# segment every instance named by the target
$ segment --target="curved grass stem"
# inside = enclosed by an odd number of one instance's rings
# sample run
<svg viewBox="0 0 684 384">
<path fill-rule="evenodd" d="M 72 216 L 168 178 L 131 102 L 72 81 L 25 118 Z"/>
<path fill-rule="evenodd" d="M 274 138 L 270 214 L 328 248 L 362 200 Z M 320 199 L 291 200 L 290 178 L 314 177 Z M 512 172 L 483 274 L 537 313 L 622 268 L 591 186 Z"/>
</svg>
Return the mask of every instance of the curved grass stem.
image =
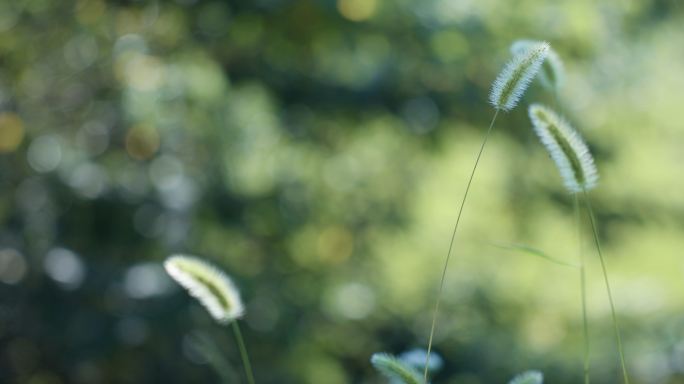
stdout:
<svg viewBox="0 0 684 384">
<path fill-rule="evenodd" d="M 444 281 L 457 229 L 468 193 L 471 184 L 478 164 L 484 148 L 492 129 L 494 123 L 499 112 L 499 109 L 497 108 L 489 127 L 473 168 L 460 208 L 452 235 L 439 288 L 430 335 L 424 374 L 423 384 L 426 383 L 428 371 L 428 367 L 437 315 Z"/>
<path fill-rule="evenodd" d="M 584 369 L 584 374 L 585 384 L 590 384 L 589 363 L 589 346 L 588 323 L 587 317 L 586 294 L 585 263 L 582 248 L 581 227 L 580 218 L 580 213 L 578 199 L 578 193 L 573 193 L 573 203 L 577 235 L 578 248 L 580 259 L 581 295 L 583 315 L 584 339 L 583 357 Z"/>
<path fill-rule="evenodd" d="M 240 351 L 243 361 L 248 379 L 249 384 L 254 384 L 254 380 L 249 360 L 244 343 L 242 337 L 239 327 L 237 319 L 232 321 L 233 328 L 239 347 Z"/>
<path fill-rule="evenodd" d="M 615 311 L 608 279 L 607 272 L 600 244 L 597 230 L 587 191 L 585 187 L 584 191 L 584 195 L 591 222 L 595 240 L 598 252 L 602 267 L 606 285 L 614 324 L 616 333 L 620 356 L 622 364 L 623 372 L 626 384 L 629 384 L 625 361 L 617 319 Z"/>
</svg>

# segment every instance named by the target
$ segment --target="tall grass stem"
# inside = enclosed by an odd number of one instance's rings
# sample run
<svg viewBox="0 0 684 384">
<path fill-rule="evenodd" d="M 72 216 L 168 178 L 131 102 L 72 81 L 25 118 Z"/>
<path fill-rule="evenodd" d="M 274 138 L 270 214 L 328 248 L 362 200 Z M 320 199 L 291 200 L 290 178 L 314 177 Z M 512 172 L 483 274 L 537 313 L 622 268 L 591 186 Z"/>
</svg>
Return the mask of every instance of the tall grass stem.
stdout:
<svg viewBox="0 0 684 384">
<path fill-rule="evenodd" d="M 442 291 L 446 273 L 455 238 L 456 233 L 467 196 L 478 164 L 484 148 L 500 109 L 497 108 L 489 127 L 472 171 L 460 208 L 452 235 L 448 252 L 439 288 L 437 300 L 434 313 L 429 342 L 423 381 L 423 384 L 425 384 L 427 380 L 429 360 L 438 310 Z"/>
<path fill-rule="evenodd" d="M 625 361 L 619 328 L 613 302 L 606 268 L 600 245 L 598 234 L 592 210 L 589 200 L 587 191 L 585 187 L 584 192 L 585 200 L 589 214 L 596 244 L 603 271 L 609 299 L 614 324 L 616 332 L 617 340 L 621 359 L 625 383 L 629 384 Z"/>
<path fill-rule="evenodd" d="M 575 218 L 579 254 L 580 258 L 581 295 L 583 315 L 584 339 L 583 355 L 585 384 L 590 384 L 589 361 L 589 346 L 588 323 L 587 316 L 586 293 L 585 264 L 582 248 L 582 242 L 581 231 L 580 214 L 578 198 L 578 193 L 573 193 L 573 203 Z"/>
<path fill-rule="evenodd" d="M 249 384 L 254 384 L 254 380 L 252 372 L 251 367 L 247 353 L 238 324 L 236 320 L 232 321 L 232 325 L 239 347 L 245 368 L 248 379 Z"/>
</svg>

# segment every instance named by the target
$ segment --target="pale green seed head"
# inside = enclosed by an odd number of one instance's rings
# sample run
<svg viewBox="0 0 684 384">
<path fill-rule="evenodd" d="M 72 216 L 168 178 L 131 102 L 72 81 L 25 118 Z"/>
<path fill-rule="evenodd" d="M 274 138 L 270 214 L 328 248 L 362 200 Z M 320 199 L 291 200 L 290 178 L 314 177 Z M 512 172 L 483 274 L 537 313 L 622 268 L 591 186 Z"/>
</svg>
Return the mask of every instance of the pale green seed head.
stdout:
<svg viewBox="0 0 684 384">
<path fill-rule="evenodd" d="M 549 48 L 548 54 L 536 76 L 542 86 L 547 89 L 552 90 L 560 88 L 565 83 L 565 72 L 564 65 L 557 52 L 551 48 Z M 537 42 L 533 40 L 525 39 L 520 39 L 513 43 L 510 48 L 510 52 L 514 55 L 520 54 L 521 52 L 534 46 Z"/>
<path fill-rule="evenodd" d="M 578 132 L 573 129 L 566 120 L 556 114 L 553 110 L 539 104 L 534 104 L 529 107 L 528 112 L 533 124 L 535 131 L 547 149 L 558 168 L 567 190 L 571 193 L 580 192 L 596 187 L 599 176 L 595 167 L 593 158 L 586 144 Z"/>
<path fill-rule="evenodd" d="M 512 379 L 508 384 L 543 384 L 543 375 L 541 372 L 534 370 L 530 370 L 519 374 Z"/>
<path fill-rule="evenodd" d="M 508 111 L 514 108 L 528 86 L 533 77 L 537 74 L 550 48 L 548 43 L 544 42 L 539 42 L 517 54 L 505 67 L 495 80 L 490 95 L 490 102 L 495 108 Z"/>
<path fill-rule="evenodd" d="M 371 357 L 371 362 L 376 369 L 385 376 L 394 382 L 402 384 L 422 384 L 423 380 L 423 377 L 418 370 L 404 361 L 393 356 L 387 353 L 376 353 Z"/>
<path fill-rule="evenodd" d="M 230 278 L 221 270 L 205 261 L 195 257 L 180 255 L 172 255 L 164 263 L 164 267 L 168 274 L 202 304 L 216 321 L 221 324 L 227 324 L 244 314 L 244 308 L 237 289 Z"/>
</svg>

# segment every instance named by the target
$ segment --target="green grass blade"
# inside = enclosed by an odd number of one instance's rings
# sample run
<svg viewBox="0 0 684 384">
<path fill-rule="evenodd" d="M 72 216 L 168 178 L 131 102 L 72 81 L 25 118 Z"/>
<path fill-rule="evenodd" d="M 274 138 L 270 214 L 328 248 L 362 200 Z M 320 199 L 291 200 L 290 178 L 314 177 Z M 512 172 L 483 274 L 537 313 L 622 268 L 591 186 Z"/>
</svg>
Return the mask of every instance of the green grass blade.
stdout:
<svg viewBox="0 0 684 384">
<path fill-rule="evenodd" d="M 572 267 L 577 268 L 581 268 L 581 265 L 556 259 L 539 250 L 530 247 L 522 246 L 511 244 L 497 243 L 493 242 L 489 242 L 490 245 L 500 248 L 508 250 L 516 251 L 528 254 L 539 257 L 560 265 Z"/>
</svg>

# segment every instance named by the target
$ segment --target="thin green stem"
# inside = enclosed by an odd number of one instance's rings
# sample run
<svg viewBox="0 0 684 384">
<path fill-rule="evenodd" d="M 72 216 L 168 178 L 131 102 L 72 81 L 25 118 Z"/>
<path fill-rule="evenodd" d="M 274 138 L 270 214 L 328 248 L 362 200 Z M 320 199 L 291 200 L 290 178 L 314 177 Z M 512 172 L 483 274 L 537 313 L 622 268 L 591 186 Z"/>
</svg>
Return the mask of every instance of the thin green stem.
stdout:
<svg viewBox="0 0 684 384">
<path fill-rule="evenodd" d="M 611 293 L 605 264 L 601 249 L 597 230 L 593 214 L 586 189 L 584 189 L 584 195 L 590 218 L 595 239 L 596 244 L 600 259 L 607 289 L 614 324 L 617 338 L 624 376 L 626 384 L 629 384 L 625 361 L 618 324 Z"/>
<path fill-rule="evenodd" d="M 467 196 L 471 184 L 478 164 L 484 148 L 493 126 L 499 111 L 498 107 L 490 124 L 483 143 L 478 155 L 465 192 L 452 235 L 451 239 L 439 288 L 438 295 L 433 318 L 428 348 L 426 363 L 425 367 L 423 384 L 425 384 L 427 379 L 429 361 L 436 322 L 437 315 L 442 291 L 448 264 L 452 250 L 456 233 Z"/>
<path fill-rule="evenodd" d="M 239 347 L 247 375 L 249 384 L 254 384 L 254 379 L 252 373 L 251 367 L 245 346 L 242 337 L 239 327 L 237 319 L 232 321 L 233 328 Z"/>
<path fill-rule="evenodd" d="M 587 316 L 586 293 L 585 264 L 584 257 L 582 250 L 582 241 L 581 232 L 580 213 L 578 199 L 578 193 L 573 193 L 573 203 L 575 218 L 579 254 L 580 258 L 581 295 L 583 315 L 584 337 L 584 346 L 583 350 L 584 366 L 584 374 L 585 384 L 590 384 L 589 363 L 589 346 L 588 323 Z"/>
</svg>

